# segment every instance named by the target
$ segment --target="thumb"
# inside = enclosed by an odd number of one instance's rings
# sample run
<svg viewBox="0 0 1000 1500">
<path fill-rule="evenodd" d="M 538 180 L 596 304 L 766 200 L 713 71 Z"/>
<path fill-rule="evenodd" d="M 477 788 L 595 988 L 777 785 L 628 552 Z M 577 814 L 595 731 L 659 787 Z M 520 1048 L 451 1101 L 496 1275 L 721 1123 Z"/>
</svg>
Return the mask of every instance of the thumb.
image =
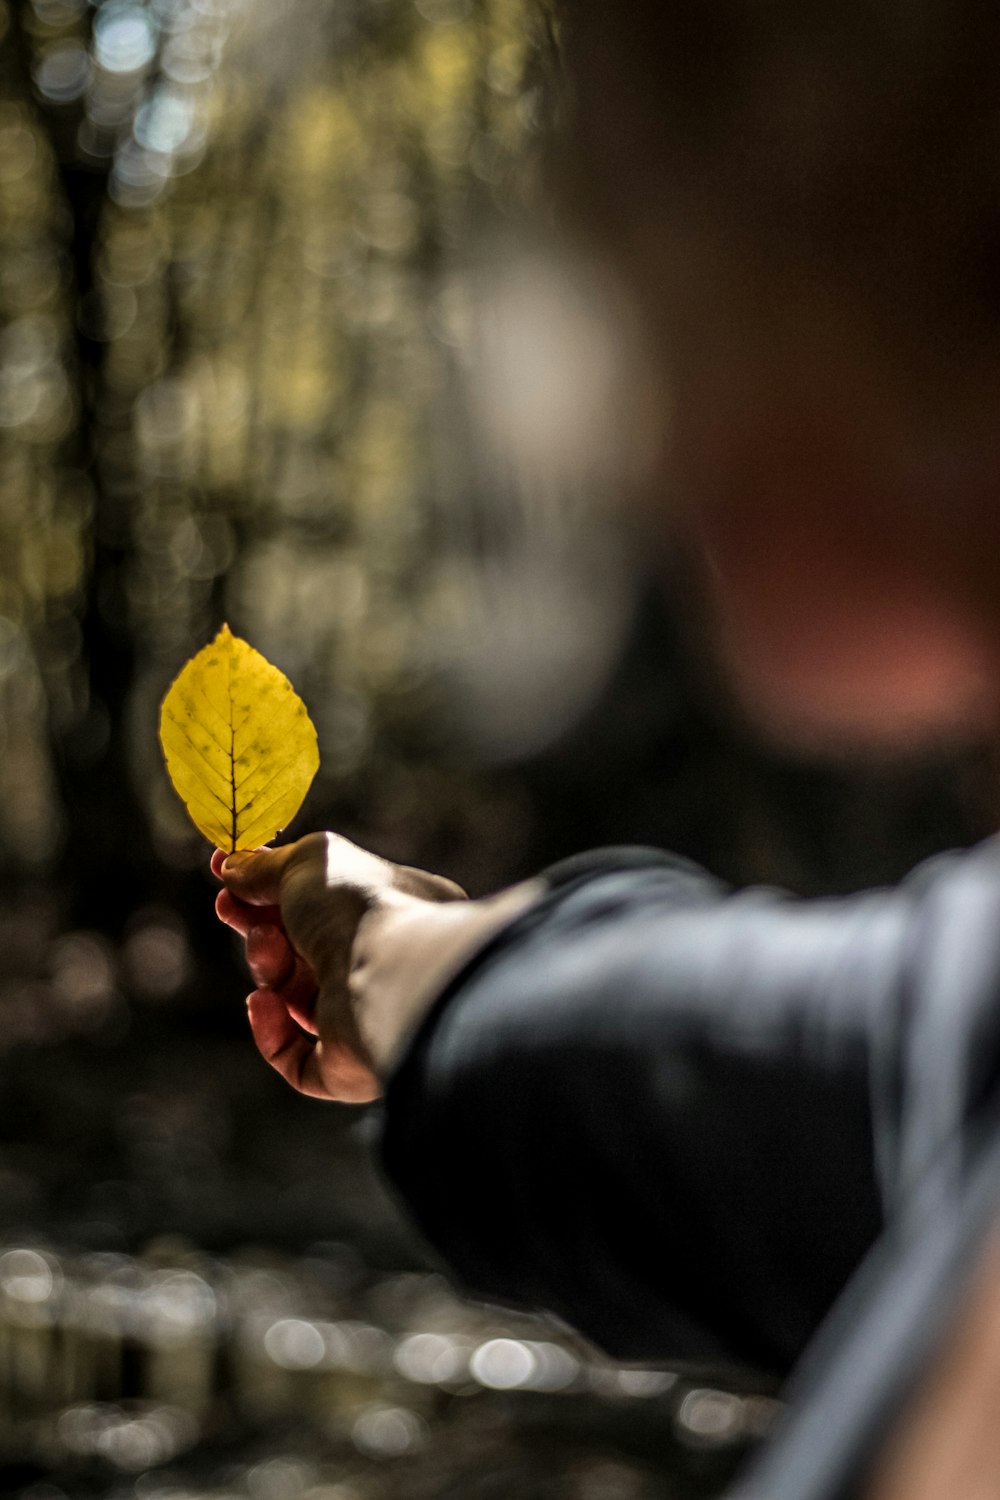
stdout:
<svg viewBox="0 0 1000 1500">
<path fill-rule="evenodd" d="M 278 848 L 264 848 L 253 851 L 240 851 L 228 855 L 222 863 L 218 873 L 231 894 L 244 902 L 255 905 L 278 905 L 280 899 L 279 890 L 281 877 L 294 846 L 283 846 Z"/>
</svg>

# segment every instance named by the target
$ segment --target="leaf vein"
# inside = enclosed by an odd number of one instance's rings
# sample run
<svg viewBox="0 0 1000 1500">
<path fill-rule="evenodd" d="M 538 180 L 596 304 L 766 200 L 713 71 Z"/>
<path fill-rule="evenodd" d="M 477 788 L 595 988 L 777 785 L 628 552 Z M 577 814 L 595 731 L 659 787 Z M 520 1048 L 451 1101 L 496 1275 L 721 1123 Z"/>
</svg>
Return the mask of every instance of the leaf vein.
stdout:
<svg viewBox="0 0 1000 1500">
<path fill-rule="evenodd" d="M 241 750 L 243 745 L 238 743 L 242 731 L 249 725 L 249 733 L 255 733 L 259 734 L 270 728 L 274 722 L 276 716 L 274 712 L 262 711 L 259 701 L 255 710 L 249 708 L 238 724 L 234 724 L 233 736 L 235 749 L 238 754 Z"/>
<path fill-rule="evenodd" d="M 244 803 L 236 809 L 239 817 L 251 807 L 255 801 L 273 785 L 274 781 L 294 766 L 300 758 L 300 752 L 296 751 L 275 770 L 262 785 L 258 786 Z M 241 793 L 245 795 L 254 777 L 259 774 L 260 766 L 245 779 L 240 788 Z M 265 773 L 267 769 L 266 763 L 264 767 Z"/>
<path fill-rule="evenodd" d="M 270 803 L 250 821 L 243 831 L 242 837 L 247 840 L 255 829 L 268 827 L 273 809 L 281 804 L 283 797 L 278 797 Z"/>
<path fill-rule="evenodd" d="M 226 822 L 215 810 L 203 803 L 195 795 L 190 795 L 185 799 L 185 803 L 190 813 L 197 811 L 201 816 L 205 824 L 213 830 L 212 834 L 207 836 L 211 836 L 220 848 L 225 841 L 226 835 Z"/>
<path fill-rule="evenodd" d="M 234 701 L 233 688 L 233 666 L 232 655 L 230 650 L 227 679 L 229 700 L 229 747 L 230 769 L 231 807 L 231 845 L 233 852 L 238 848 L 237 835 L 238 820 L 236 807 L 237 799 L 237 791 L 235 757 Z"/>
<path fill-rule="evenodd" d="M 176 720 L 170 720 L 171 725 L 183 736 L 186 743 L 195 753 L 214 775 L 225 784 L 227 778 L 210 761 L 203 750 L 195 743 L 182 723 Z M 211 796 L 216 799 L 228 814 L 230 810 L 229 804 L 209 785 L 203 781 L 202 784 Z"/>
<path fill-rule="evenodd" d="M 211 711 L 228 732 L 230 728 L 224 717 L 209 697 L 200 681 L 196 679 L 193 685 Z M 211 734 L 213 739 L 225 755 L 229 753 L 228 746 Z M 212 734 L 207 725 L 205 725 L 206 731 Z"/>
</svg>

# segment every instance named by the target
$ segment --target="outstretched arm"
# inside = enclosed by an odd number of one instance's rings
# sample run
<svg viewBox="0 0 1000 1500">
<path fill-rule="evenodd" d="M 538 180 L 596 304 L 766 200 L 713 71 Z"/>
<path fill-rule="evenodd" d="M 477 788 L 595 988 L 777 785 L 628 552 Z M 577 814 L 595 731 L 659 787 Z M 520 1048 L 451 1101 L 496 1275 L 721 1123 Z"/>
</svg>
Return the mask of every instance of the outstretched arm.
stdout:
<svg viewBox="0 0 1000 1500">
<path fill-rule="evenodd" d="M 299 1086 L 338 1097 L 370 1097 L 387 1080 L 383 1157 L 390 1175 L 430 1239 L 469 1284 L 494 1296 L 555 1310 L 622 1357 L 737 1359 L 780 1372 L 793 1363 L 881 1227 L 884 1206 L 962 1119 L 996 1050 L 982 1021 L 994 1013 L 998 972 L 1000 868 L 996 845 L 926 867 L 901 887 L 840 900 L 802 902 L 772 891 L 732 892 L 689 864 L 642 850 L 592 856 L 486 902 L 464 902 L 455 888 L 362 854 L 330 835 L 227 863 L 224 878 L 239 915 L 275 902 L 288 937 L 268 937 L 289 978 L 259 981 L 250 1009 L 261 1050 Z"/>
</svg>

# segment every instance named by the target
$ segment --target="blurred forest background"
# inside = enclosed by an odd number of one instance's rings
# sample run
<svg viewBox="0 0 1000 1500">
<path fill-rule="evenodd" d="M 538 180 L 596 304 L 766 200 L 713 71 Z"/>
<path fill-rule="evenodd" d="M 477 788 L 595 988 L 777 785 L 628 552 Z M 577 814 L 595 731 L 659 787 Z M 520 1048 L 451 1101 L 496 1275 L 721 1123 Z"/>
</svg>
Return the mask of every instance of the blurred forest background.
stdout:
<svg viewBox="0 0 1000 1500">
<path fill-rule="evenodd" d="M 671 845 L 737 882 L 764 878 L 816 893 L 894 879 L 925 854 L 988 832 L 987 768 L 975 747 L 901 765 L 806 764 L 758 743 L 721 700 L 686 622 L 684 566 L 646 578 L 615 514 L 615 435 L 590 416 L 613 396 L 615 340 L 590 313 L 591 282 L 549 250 L 552 216 L 542 170 L 558 65 L 557 24 L 538 0 L 0 0 L 0 1105 L 0 1490 L 44 1500 L 80 1495 L 356 1500 L 377 1496 L 605 1500 L 712 1494 L 774 1414 L 771 1393 L 659 1371 L 616 1370 L 558 1330 L 460 1300 L 412 1240 L 369 1165 L 372 1118 L 297 1098 L 263 1067 L 243 1033 L 243 979 L 228 937 L 214 922 L 206 850 L 165 782 L 154 732 L 159 698 L 183 662 L 226 620 L 288 673 L 318 724 L 323 769 L 293 832 L 332 826 L 395 859 L 432 866 L 481 892 L 588 845 L 623 841 Z"/>
</svg>

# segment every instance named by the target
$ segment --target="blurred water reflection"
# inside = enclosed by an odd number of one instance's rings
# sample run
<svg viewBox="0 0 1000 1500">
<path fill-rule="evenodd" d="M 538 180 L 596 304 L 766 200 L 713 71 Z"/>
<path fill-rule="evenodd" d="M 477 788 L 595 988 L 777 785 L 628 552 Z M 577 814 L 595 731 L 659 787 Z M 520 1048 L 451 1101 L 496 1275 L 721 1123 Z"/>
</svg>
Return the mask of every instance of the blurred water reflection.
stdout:
<svg viewBox="0 0 1000 1500">
<path fill-rule="evenodd" d="M 516 1474 L 519 1495 L 597 1495 L 614 1482 L 616 1496 L 665 1494 L 648 1463 L 654 1455 L 662 1463 L 676 1445 L 716 1459 L 693 1482 L 692 1494 L 719 1483 L 736 1456 L 769 1428 L 778 1408 L 770 1397 L 693 1385 L 677 1372 L 615 1368 L 535 1321 L 461 1301 L 436 1274 L 380 1275 L 361 1264 L 334 1245 L 298 1261 L 244 1252 L 232 1261 L 209 1257 L 189 1247 L 152 1246 L 143 1256 L 69 1253 L 36 1243 L 0 1250 L 0 1450 L 9 1466 L 43 1464 L 62 1493 L 103 1486 L 116 1495 L 295 1495 L 350 1483 L 361 1494 L 411 1496 L 498 1492 L 470 1472 L 470 1450 L 484 1442 L 501 1454 L 508 1482 Z M 130 1490 L 115 1483 L 114 1474 L 139 1476 Z M 19 1492 L 42 1500 L 37 1483 Z"/>
</svg>

